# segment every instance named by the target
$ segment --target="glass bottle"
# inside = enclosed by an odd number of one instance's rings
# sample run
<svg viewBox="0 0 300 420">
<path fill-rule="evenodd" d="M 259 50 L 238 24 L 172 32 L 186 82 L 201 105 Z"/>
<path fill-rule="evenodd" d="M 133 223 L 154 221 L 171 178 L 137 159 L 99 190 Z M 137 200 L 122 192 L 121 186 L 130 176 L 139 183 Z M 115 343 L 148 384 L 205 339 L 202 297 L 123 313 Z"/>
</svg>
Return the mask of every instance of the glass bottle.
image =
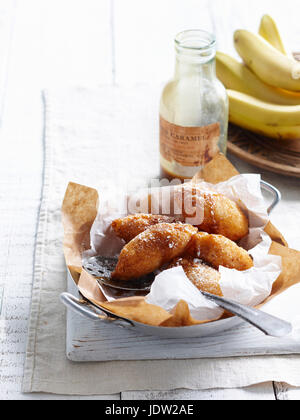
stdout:
<svg viewBox="0 0 300 420">
<path fill-rule="evenodd" d="M 179 33 L 175 38 L 176 59 L 175 74 L 173 79 L 165 86 L 161 96 L 160 111 L 160 159 L 162 176 L 170 178 L 190 179 L 219 152 L 226 154 L 228 123 L 228 99 L 226 89 L 217 78 L 215 61 L 216 49 L 216 41 L 214 36 L 207 32 L 199 30 L 190 30 Z"/>
</svg>

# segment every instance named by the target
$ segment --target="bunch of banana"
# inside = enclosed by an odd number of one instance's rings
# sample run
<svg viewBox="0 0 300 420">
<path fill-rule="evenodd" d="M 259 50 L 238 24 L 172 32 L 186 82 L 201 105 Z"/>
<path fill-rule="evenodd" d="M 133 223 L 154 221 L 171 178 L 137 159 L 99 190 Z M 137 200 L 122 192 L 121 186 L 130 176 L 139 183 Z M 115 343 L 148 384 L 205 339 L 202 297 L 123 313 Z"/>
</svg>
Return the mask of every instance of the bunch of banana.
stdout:
<svg viewBox="0 0 300 420">
<path fill-rule="evenodd" d="M 228 90 L 230 109 L 230 122 L 252 131 L 272 138 L 285 139 L 300 139 L 300 64 L 292 56 L 288 56 L 285 49 L 275 22 L 271 17 L 266 15 L 262 19 L 258 35 L 245 30 L 239 30 L 235 32 L 234 39 L 236 49 L 243 60 L 243 64 L 233 58 L 221 52 L 217 52 L 217 75 Z"/>
<path fill-rule="evenodd" d="M 300 139 L 300 105 L 289 106 L 283 105 L 275 105 L 262 101 L 244 93 L 232 90 L 228 90 L 229 101 L 230 105 L 229 118 L 232 123 L 249 130 L 268 137 L 280 139 Z"/>
<path fill-rule="evenodd" d="M 259 34 L 274 47 L 278 50 L 285 55 L 287 55 L 285 48 L 283 43 L 277 26 L 275 22 L 272 18 L 272 17 L 268 15 L 264 15 L 261 20 L 261 22 L 259 30 Z"/>
<path fill-rule="evenodd" d="M 217 73 L 218 77 L 227 88 L 248 94 L 262 100 L 263 101 L 281 105 L 300 105 L 300 93 L 289 91 L 274 87 L 265 83 L 260 79 L 244 64 L 238 61 L 234 58 L 222 52 L 217 52 Z"/>
</svg>

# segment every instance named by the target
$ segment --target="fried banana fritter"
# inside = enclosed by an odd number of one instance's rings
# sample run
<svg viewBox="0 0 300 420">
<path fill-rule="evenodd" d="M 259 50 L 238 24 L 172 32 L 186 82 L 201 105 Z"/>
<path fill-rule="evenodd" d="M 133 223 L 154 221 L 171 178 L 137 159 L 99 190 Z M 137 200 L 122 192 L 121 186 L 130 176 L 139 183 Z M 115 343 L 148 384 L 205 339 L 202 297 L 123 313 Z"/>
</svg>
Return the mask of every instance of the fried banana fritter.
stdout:
<svg viewBox="0 0 300 420">
<path fill-rule="evenodd" d="M 161 223 L 174 223 L 176 218 L 165 216 L 160 215 L 144 214 L 136 214 L 123 218 L 117 219 L 112 222 L 112 227 L 118 237 L 122 238 L 127 243 L 146 230 L 152 226 Z"/>
<path fill-rule="evenodd" d="M 192 238 L 197 232 L 197 228 L 190 225 L 173 223 L 175 224 L 162 223 L 153 226 L 141 233 L 128 243 L 122 250 L 115 270 L 112 275 L 112 277 L 122 280 L 136 279 L 152 272 L 158 269 L 175 258 L 183 254 Z"/>
<path fill-rule="evenodd" d="M 194 235 L 186 251 L 186 255 L 203 260 L 216 269 L 222 266 L 240 271 L 244 271 L 253 267 L 253 261 L 248 252 L 229 239 L 221 235 L 209 234 L 200 232 Z"/>
<path fill-rule="evenodd" d="M 186 221 L 198 227 L 199 230 L 209 233 L 222 235 L 236 242 L 247 235 L 249 230 L 249 223 L 247 217 L 236 203 L 223 195 L 214 192 L 204 191 L 199 187 L 195 185 L 186 185 L 177 189 L 175 193 L 175 200 L 182 202 L 182 214 Z M 191 219 L 195 219 L 194 223 Z"/>
<path fill-rule="evenodd" d="M 193 284 L 201 291 L 207 292 L 219 296 L 223 296 L 220 286 L 220 273 L 215 269 L 205 264 L 201 260 L 191 257 L 185 258 L 177 258 L 171 262 L 168 268 L 173 268 L 181 265 L 186 275 Z"/>
<path fill-rule="evenodd" d="M 150 227 L 160 223 L 175 223 L 177 219 L 184 223 L 189 223 L 195 226 L 201 231 L 213 234 L 220 234 L 236 242 L 247 235 L 249 230 L 249 225 L 247 217 L 236 203 L 223 195 L 209 191 L 205 191 L 198 186 L 186 184 L 175 188 L 173 192 L 174 203 L 171 203 L 171 215 L 167 216 L 147 214 L 137 214 L 116 220 L 112 222 L 112 227 L 117 235 L 127 243 Z M 151 195 L 149 199 L 151 203 Z"/>
</svg>

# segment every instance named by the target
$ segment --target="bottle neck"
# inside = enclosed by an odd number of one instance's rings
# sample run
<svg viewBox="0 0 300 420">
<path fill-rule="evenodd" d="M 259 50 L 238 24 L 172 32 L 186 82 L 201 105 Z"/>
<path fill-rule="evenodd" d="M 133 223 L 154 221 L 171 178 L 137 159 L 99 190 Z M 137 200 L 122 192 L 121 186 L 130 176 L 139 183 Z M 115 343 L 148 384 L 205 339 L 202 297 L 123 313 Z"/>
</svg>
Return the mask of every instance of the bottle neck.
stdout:
<svg viewBox="0 0 300 420">
<path fill-rule="evenodd" d="M 209 80 L 214 80 L 216 77 L 216 65 L 215 56 L 208 61 L 202 61 L 191 59 L 185 56 L 183 57 L 179 54 L 176 55 L 175 70 L 175 80 L 185 77 L 202 77 Z"/>
<path fill-rule="evenodd" d="M 197 77 L 202 76 L 208 79 L 216 79 L 216 66 L 215 62 L 216 50 L 216 41 L 214 35 L 204 31 L 198 30 L 188 30 L 178 34 L 175 39 L 176 60 L 175 75 L 175 80 L 184 77 Z"/>
</svg>

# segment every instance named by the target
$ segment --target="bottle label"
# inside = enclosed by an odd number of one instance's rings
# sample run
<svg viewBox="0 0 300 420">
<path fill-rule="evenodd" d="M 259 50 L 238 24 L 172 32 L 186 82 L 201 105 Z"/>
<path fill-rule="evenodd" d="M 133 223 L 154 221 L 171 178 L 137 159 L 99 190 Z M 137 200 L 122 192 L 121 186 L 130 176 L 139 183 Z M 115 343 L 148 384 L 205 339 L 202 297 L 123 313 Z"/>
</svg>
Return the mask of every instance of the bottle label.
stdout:
<svg viewBox="0 0 300 420">
<path fill-rule="evenodd" d="M 175 162 L 183 166 L 194 167 L 202 167 L 214 158 L 214 157 L 219 151 L 218 143 L 220 139 L 220 123 L 217 123 L 201 127 L 185 127 L 176 125 L 169 122 L 160 116 L 160 152 L 163 158 L 170 162 Z"/>
</svg>

